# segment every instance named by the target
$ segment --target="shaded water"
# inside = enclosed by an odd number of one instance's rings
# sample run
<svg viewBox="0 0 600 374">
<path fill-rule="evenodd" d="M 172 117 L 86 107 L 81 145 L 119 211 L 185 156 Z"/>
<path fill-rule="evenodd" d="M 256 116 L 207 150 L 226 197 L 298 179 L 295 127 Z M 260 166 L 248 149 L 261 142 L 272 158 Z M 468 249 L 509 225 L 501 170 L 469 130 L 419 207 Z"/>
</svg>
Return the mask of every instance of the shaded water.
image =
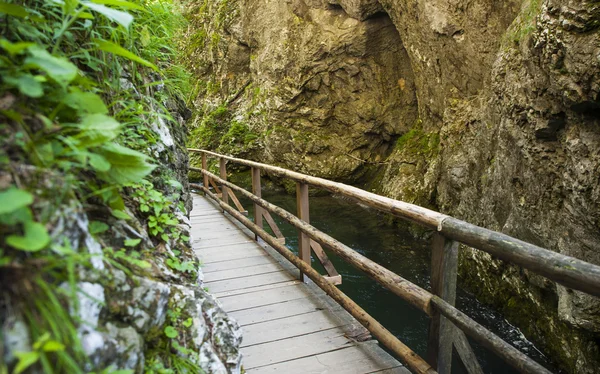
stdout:
<svg viewBox="0 0 600 374">
<path fill-rule="evenodd" d="M 332 196 L 310 196 L 310 220 L 312 225 L 352 248 L 363 255 L 425 289 L 430 290 L 430 242 L 426 240 L 417 240 L 407 233 L 390 224 L 384 215 L 374 210 L 356 204 L 344 198 Z M 418 354 L 425 358 L 427 347 L 427 333 L 429 319 L 421 312 L 378 284 L 363 273 L 348 264 L 329 251 L 325 249 L 336 269 L 342 276 L 343 284 L 338 287 L 395 335 Z M 457 292 L 457 307 L 478 322 L 508 342 L 553 371 L 544 356 L 495 310 L 482 304 L 461 288 L 459 279 L 459 288 Z M 500 359 L 477 344 L 470 341 L 485 373 L 518 373 Z M 291 196 L 280 190 L 263 188 L 263 198 L 272 203 L 292 213 L 296 214 L 296 203 L 295 196 Z M 286 238 L 286 246 L 296 253 L 298 241 L 296 229 L 273 214 L 274 219 Z M 253 218 L 253 207 L 252 202 L 239 196 L 243 205 L 249 212 L 249 217 Z M 453 368 L 453 373 L 464 373 L 459 360 L 455 353 Z M 235 183 L 249 190 L 248 179 L 237 177 Z M 319 262 L 313 257 L 313 266 L 325 274 Z"/>
</svg>

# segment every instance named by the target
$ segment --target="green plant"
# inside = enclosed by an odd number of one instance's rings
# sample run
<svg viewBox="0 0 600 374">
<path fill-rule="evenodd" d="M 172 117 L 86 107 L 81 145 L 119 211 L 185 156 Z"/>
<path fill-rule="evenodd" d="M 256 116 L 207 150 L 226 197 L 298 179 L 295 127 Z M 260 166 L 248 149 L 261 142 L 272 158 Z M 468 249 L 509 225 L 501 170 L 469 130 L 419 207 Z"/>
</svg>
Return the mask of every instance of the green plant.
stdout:
<svg viewBox="0 0 600 374">
<path fill-rule="evenodd" d="M 131 186 L 142 183 L 149 192 L 155 188 L 147 181 L 153 173 L 164 177 L 167 173 L 156 166 L 148 154 L 157 137 L 150 125 L 152 119 L 171 119 L 162 103 L 174 95 L 186 96 L 190 90 L 187 73 L 177 61 L 173 42 L 176 31 L 185 22 L 169 1 L 77 0 L 51 1 L 36 0 L 0 2 L 0 22 L 3 29 L 0 39 L 0 175 L 0 279 L 6 286 L 6 302 L 27 324 L 33 344 L 31 352 L 21 352 L 14 370 L 19 372 L 33 366 L 40 367 L 46 372 L 80 373 L 87 360 L 78 340 L 77 326 L 87 321 L 78 321 L 78 279 L 81 269 L 93 269 L 90 263 L 94 256 L 70 245 L 64 234 L 54 233 L 51 241 L 49 232 L 64 207 L 74 207 L 86 213 L 100 211 L 118 219 L 130 219 L 129 212 L 139 213 L 139 203 L 128 198 Z M 126 239 L 121 249 L 104 248 L 104 261 L 129 273 L 136 268 L 146 269 L 151 265 L 142 258 L 139 239 Z M 146 212 L 155 218 L 158 239 L 182 240 L 172 212 L 179 204 L 177 193 L 169 201 L 152 193 L 152 203 L 161 203 L 160 209 Z M 95 220 L 90 216 L 89 233 L 100 237 L 109 230 L 105 217 Z M 0 373 L 8 370 L 2 363 Z"/>
</svg>

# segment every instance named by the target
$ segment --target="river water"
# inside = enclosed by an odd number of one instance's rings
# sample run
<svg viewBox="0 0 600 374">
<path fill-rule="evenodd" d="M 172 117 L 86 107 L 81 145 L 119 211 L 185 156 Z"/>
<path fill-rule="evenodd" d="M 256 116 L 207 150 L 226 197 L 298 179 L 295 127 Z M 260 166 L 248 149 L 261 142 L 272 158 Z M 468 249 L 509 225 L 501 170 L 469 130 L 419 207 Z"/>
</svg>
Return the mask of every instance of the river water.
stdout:
<svg viewBox="0 0 600 374">
<path fill-rule="evenodd" d="M 330 196 L 310 196 L 310 220 L 312 225 L 372 260 L 410 281 L 430 291 L 430 243 L 426 240 L 417 240 L 407 232 L 389 223 L 389 218 L 373 209 L 361 206 L 342 197 Z M 361 272 L 340 259 L 336 255 L 325 249 L 334 266 L 341 275 L 343 281 L 339 288 L 419 355 L 426 357 L 428 321 L 426 315 L 408 304 Z M 460 278 L 456 304 L 459 309 L 484 326 L 549 369 L 553 372 L 558 371 L 551 367 L 546 357 L 513 326 L 509 323 L 495 310 L 481 303 L 477 299 L 460 287 Z M 472 346 L 485 373 L 518 373 L 486 349 L 471 341 Z M 264 199 L 294 214 L 296 213 L 296 198 L 277 188 L 263 188 L 262 194 Z M 275 215 L 271 215 L 286 238 L 286 246 L 297 254 L 297 230 Z M 234 178 L 236 184 L 251 191 L 247 175 L 239 175 Z M 458 357 L 454 353 L 453 362 L 453 373 L 465 373 Z M 250 201 L 238 196 L 252 219 L 253 215 L 253 207 Z M 313 266 L 324 274 L 319 262 L 313 257 Z"/>
</svg>

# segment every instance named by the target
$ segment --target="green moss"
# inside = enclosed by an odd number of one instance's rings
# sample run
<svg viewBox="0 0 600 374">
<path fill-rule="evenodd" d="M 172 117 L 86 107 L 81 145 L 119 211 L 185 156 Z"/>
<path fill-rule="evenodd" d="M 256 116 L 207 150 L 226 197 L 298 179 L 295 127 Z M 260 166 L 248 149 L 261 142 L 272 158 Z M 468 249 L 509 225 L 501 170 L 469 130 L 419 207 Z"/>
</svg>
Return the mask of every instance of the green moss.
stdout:
<svg viewBox="0 0 600 374">
<path fill-rule="evenodd" d="M 520 14 L 510 27 L 505 35 L 505 41 L 511 42 L 516 44 L 520 44 L 522 40 L 532 33 L 535 29 L 536 26 L 535 21 L 541 7 L 541 0 L 529 0 L 529 1 Z"/>
<path fill-rule="evenodd" d="M 429 157 L 437 155 L 439 151 L 440 139 L 439 134 L 434 132 L 426 133 L 419 127 L 415 127 L 400 137 L 396 143 L 396 149 L 413 154 Z"/>
</svg>

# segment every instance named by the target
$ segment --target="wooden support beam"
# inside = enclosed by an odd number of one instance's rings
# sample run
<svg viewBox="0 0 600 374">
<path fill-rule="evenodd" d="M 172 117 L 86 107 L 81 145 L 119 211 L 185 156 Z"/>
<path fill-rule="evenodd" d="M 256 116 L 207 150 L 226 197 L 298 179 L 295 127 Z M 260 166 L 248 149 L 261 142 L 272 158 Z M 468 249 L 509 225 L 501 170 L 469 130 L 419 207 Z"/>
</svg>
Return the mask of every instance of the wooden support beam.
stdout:
<svg viewBox="0 0 600 374">
<path fill-rule="evenodd" d="M 296 184 L 297 206 L 297 217 L 306 223 L 310 223 L 309 212 L 309 205 L 308 184 L 298 183 Z M 300 259 L 310 265 L 311 265 L 311 258 L 310 239 L 302 230 L 298 230 L 298 250 Z M 300 274 L 300 280 L 306 283 L 308 279 L 302 271 Z"/>
<path fill-rule="evenodd" d="M 207 158 L 206 154 L 202 153 L 201 158 L 202 165 L 202 169 L 207 170 Z M 208 177 L 206 174 L 203 174 L 203 185 L 207 188 L 209 188 L 209 184 Z"/>
<path fill-rule="evenodd" d="M 228 194 L 231 199 L 238 210 L 241 213 L 245 215 L 248 215 L 248 211 L 244 209 L 244 208 L 240 202 L 237 197 L 231 189 L 228 189 Z"/>
<path fill-rule="evenodd" d="M 226 159 L 221 157 L 219 160 L 220 164 L 219 169 L 221 179 L 225 180 L 226 182 L 227 178 L 226 163 Z M 225 204 L 229 204 L 229 199 L 228 188 L 224 185 L 222 185 L 222 200 Z"/>
<path fill-rule="evenodd" d="M 455 332 L 454 346 L 468 374 L 484 374 L 484 373 L 472 348 L 464 332 L 456 327 Z"/>
<path fill-rule="evenodd" d="M 432 293 L 443 299 L 449 304 L 454 306 L 456 297 L 457 265 L 458 257 L 458 243 L 447 239 L 437 232 L 433 239 L 431 277 L 431 281 Z M 439 313 L 440 312 L 435 309 L 430 321 L 428 339 L 428 350 L 427 359 L 431 366 L 441 374 L 450 374 L 452 365 L 452 353 L 453 343 L 455 339 L 455 326 Z"/>
<path fill-rule="evenodd" d="M 311 239 L 310 241 L 310 245 L 313 251 L 325 269 L 328 275 L 328 279 L 336 285 L 342 284 L 342 279 L 340 274 L 337 271 L 329 259 L 327 255 L 324 251 L 321 245 L 317 242 Z"/>
<path fill-rule="evenodd" d="M 219 196 L 221 198 L 222 193 L 219 187 L 218 187 L 213 179 L 214 178 L 209 178 L 209 182 L 212 186 L 214 190 Z"/>
<path fill-rule="evenodd" d="M 551 374 L 551 372 L 505 341 L 445 301 L 434 295 L 431 299 L 432 304 L 442 315 L 455 324 L 455 326 L 463 331 L 474 340 L 497 355 L 510 365 L 522 373 L 541 374 Z"/>
<path fill-rule="evenodd" d="M 252 189 L 252 194 L 257 197 L 261 199 L 262 193 L 260 169 L 252 167 L 251 169 Z M 261 230 L 263 227 L 263 208 L 255 202 L 254 205 L 254 222 Z M 255 235 L 255 240 L 258 240 L 258 235 Z"/>
<path fill-rule="evenodd" d="M 269 212 L 263 210 L 263 216 L 272 230 L 275 236 L 281 244 L 285 244 L 285 238 L 284 236 L 278 227 L 276 223 Z"/>
</svg>

